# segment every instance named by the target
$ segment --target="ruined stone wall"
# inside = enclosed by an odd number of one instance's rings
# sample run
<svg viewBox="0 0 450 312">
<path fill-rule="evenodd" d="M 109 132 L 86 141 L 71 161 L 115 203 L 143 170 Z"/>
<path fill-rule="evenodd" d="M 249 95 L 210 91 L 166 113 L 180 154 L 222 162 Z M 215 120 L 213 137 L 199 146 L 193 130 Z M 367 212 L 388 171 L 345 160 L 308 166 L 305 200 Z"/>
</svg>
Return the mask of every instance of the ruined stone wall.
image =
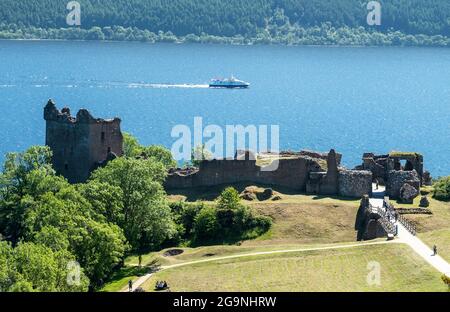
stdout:
<svg viewBox="0 0 450 312">
<path fill-rule="evenodd" d="M 248 182 L 285 187 L 291 189 L 299 191 L 305 191 L 309 173 L 315 170 L 320 170 L 320 165 L 315 161 L 308 157 L 301 157 L 292 159 L 280 159 L 277 170 L 271 171 L 265 171 L 260 167 L 256 165 L 256 161 L 252 160 L 215 160 L 202 162 L 198 171 L 188 175 L 182 175 L 178 172 L 170 173 L 165 184 L 166 188 L 173 189 L 195 187 L 213 186 L 227 184 L 234 184 L 244 182 Z"/>
<path fill-rule="evenodd" d="M 72 117 L 68 108 L 59 111 L 53 101 L 49 101 L 44 110 L 44 118 L 46 121 L 46 145 L 50 147 L 53 153 L 52 162 L 53 166 L 57 173 L 62 175 L 68 179 L 70 183 L 77 183 L 86 181 L 89 177 L 91 171 L 107 160 L 111 154 L 118 156 L 122 156 L 123 152 L 123 139 L 120 127 L 120 119 L 109 120 L 97 119 L 93 118 L 87 110 L 80 110 L 76 117 Z"/>
<path fill-rule="evenodd" d="M 415 170 L 417 173 L 421 182 L 423 177 L 424 169 L 423 160 L 423 156 L 419 154 L 415 153 L 404 153 L 403 156 L 400 152 L 400 156 L 396 156 L 394 152 L 389 158 L 387 166 L 389 171 L 394 170 L 398 171 L 401 170 L 406 171 L 410 171 Z M 403 168 L 400 161 L 407 161 Z"/>
<path fill-rule="evenodd" d="M 418 175 L 415 170 L 411 171 L 399 171 L 391 170 L 388 174 L 388 180 L 386 186 L 386 195 L 394 199 L 399 199 L 400 195 L 400 190 L 405 183 L 409 184 L 414 187 L 418 190 L 420 190 L 420 180 Z"/>
<path fill-rule="evenodd" d="M 298 155 L 307 156 L 313 158 L 321 159 L 324 160 L 328 160 L 328 153 L 321 153 L 307 150 L 303 150 L 299 152 Z M 342 154 L 338 153 L 335 152 L 335 156 L 337 163 L 338 167 L 341 163 L 342 159 Z"/>
<path fill-rule="evenodd" d="M 234 184 L 245 182 L 283 187 L 302 192 L 321 195 L 338 195 L 348 197 L 360 197 L 364 195 L 371 195 L 372 185 L 372 173 L 368 171 L 359 171 L 342 169 L 338 168 L 338 154 L 331 150 L 327 157 L 327 163 L 328 171 L 324 172 L 316 159 L 308 156 L 299 156 L 295 158 L 280 159 L 276 171 L 264 171 L 262 167 L 257 166 L 255 160 L 236 157 L 234 160 L 215 160 L 202 162 L 199 169 L 192 171 L 174 170 L 170 172 L 165 183 L 166 189 L 177 189 Z"/>
<path fill-rule="evenodd" d="M 378 180 L 379 183 L 383 183 L 384 184 L 387 179 L 387 168 L 386 170 L 387 162 L 388 158 L 377 158 L 377 159 L 373 157 L 364 157 L 363 160 L 362 170 L 371 171 L 374 179 Z"/>
<path fill-rule="evenodd" d="M 372 173 L 369 171 L 347 170 L 340 170 L 339 175 L 338 181 L 339 189 L 339 195 L 345 197 L 361 197 L 365 195 L 372 196 Z"/>
<path fill-rule="evenodd" d="M 333 150 L 331 150 L 327 158 L 327 165 L 328 169 L 326 174 L 320 182 L 319 187 L 319 194 L 326 195 L 334 195 L 338 194 L 338 176 L 339 172 L 336 152 Z"/>
</svg>

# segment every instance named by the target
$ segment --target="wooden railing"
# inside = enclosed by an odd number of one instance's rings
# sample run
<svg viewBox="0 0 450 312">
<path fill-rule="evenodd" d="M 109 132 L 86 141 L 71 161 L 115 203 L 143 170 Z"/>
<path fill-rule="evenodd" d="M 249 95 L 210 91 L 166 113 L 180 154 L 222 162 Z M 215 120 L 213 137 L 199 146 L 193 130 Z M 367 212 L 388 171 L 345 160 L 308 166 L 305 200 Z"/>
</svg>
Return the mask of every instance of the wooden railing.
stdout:
<svg viewBox="0 0 450 312">
<path fill-rule="evenodd" d="M 398 217 L 398 221 L 413 235 L 416 236 L 417 232 L 416 227 L 414 224 L 401 215 L 399 213 Z"/>
</svg>

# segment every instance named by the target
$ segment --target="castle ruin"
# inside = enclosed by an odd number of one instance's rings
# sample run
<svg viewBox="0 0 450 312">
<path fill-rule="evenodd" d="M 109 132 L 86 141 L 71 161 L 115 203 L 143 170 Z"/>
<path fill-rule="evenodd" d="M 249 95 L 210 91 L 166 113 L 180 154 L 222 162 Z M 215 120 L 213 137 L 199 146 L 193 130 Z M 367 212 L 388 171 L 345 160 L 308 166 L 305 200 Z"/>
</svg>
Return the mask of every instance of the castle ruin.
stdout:
<svg viewBox="0 0 450 312">
<path fill-rule="evenodd" d="M 94 118 L 87 110 L 82 109 L 77 113 L 76 117 L 72 117 L 69 108 L 63 108 L 60 112 L 53 101 L 50 99 L 44 109 L 44 118 L 46 121 L 46 145 L 50 147 L 53 153 L 52 164 L 57 173 L 67 178 L 70 183 L 78 183 L 85 182 L 89 177 L 91 172 L 97 168 L 104 165 L 107 161 L 123 155 L 123 137 L 120 127 L 121 119 L 115 118 L 110 120 L 98 119 Z"/>
<path fill-rule="evenodd" d="M 371 172 L 374 180 L 386 186 L 386 195 L 393 199 L 398 199 L 402 200 L 406 203 L 412 203 L 412 199 L 419 194 L 421 186 L 431 184 L 431 179 L 430 174 L 424 170 L 423 160 L 423 156 L 417 153 L 403 152 L 392 152 L 386 155 L 376 155 L 373 153 L 365 153 L 363 156 L 363 164 L 355 168 L 357 170 L 366 170 Z M 407 191 L 411 194 L 410 196 L 404 195 Z"/>
<path fill-rule="evenodd" d="M 264 170 L 271 164 L 259 164 L 260 161 L 274 156 L 269 154 L 263 154 L 256 156 L 250 152 L 236 153 L 235 158 L 231 160 L 221 159 L 201 162 L 199 168 L 177 169 L 171 170 L 165 184 L 166 189 L 181 189 L 199 187 L 208 187 L 246 182 L 287 188 L 300 193 L 323 195 L 333 195 L 347 197 L 361 197 L 372 192 L 372 175 L 370 171 L 357 170 L 349 170 L 340 166 L 342 155 L 332 150 L 328 153 L 324 154 L 309 151 L 295 152 L 283 152 L 276 156 L 278 161 L 278 166 L 276 170 Z"/>
<path fill-rule="evenodd" d="M 423 170 L 423 158 L 420 154 L 393 152 L 387 155 L 378 155 L 367 153 L 363 155 L 363 164 L 351 170 L 341 166 L 342 155 L 332 150 L 328 153 L 319 153 L 310 151 L 273 153 L 268 152 L 256 155 L 249 151 L 238 151 L 233 159 L 218 159 L 201 161 L 199 168 L 171 169 L 165 182 L 165 189 L 180 189 L 226 185 L 242 183 L 252 183 L 285 188 L 300 193 L 358 198 L 372 195 L 372 183 L 376 181 L 386 186 L 386 195 L 393 199 L 406 198 L 409 202 L 418 195 L 422 184 L 430 183 L 431 179 L 429 173 Z M 86 109 L 82 109 L 72 118 L 69 108 L 63 108 L 60 112 L 53 101 L 49 100 L 44 109 L 44 118 L 46 122 L 46 144 L 53 152 L 53 166 L 57 173 L 65 177 L 72 183 L 86 182 L 93 170 L 104 165 L 109 161 L 123 155 L 123 136 L 120 128 L 121 120 L 117 118 L 108 120 L 94 118 Z M 276 159 L 277 168 L 270 168 Z"/>
</svg>

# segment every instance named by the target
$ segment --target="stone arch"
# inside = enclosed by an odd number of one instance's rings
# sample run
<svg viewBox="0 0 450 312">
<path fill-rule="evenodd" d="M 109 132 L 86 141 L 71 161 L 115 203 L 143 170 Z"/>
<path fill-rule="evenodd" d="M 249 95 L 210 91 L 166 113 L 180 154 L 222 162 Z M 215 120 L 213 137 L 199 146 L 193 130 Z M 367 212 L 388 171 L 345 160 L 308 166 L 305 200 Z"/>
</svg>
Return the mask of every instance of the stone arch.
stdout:
<svg viewBox="0 0 450 312">
<path fill-rule="evenodd" d="M 367 226 L 366 236 L 366 240 L 376 239 L 377 237 L 378 228 L 378 224 L 377 220 L 371 219 L 373 220 L 370 220 Z"/>
</svg>

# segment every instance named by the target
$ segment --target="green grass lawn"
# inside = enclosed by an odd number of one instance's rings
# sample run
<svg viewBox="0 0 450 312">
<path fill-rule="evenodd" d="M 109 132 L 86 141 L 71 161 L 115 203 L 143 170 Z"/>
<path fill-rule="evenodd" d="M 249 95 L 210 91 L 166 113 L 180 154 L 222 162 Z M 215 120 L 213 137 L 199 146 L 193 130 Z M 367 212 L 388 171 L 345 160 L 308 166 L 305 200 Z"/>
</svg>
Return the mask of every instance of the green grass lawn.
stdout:
<svg viewBox="0 0 450 312">
<path fill-rule="evenodd" d="M 303 195 L 282 195 L 283 199 L 279 201 L 251 202 L 247 204 L 253 208 L 260 214 L 268 216 L 274 220 L 272 228 L 268 233 L 257 239 L 243 242 L 243 246 L 252 245 L 283 244 L 325 244 L 341 242 L 355 242 L 357 235 L 354 228 L 356 216 L 359 206 L 359 200 L 350 200 Z"/>
<path fill-rule="evenodd" d="M 396 244 L 391 246 L 374 246 L 355 248 L 347 250 L 321 251 L 267 256 L 251 257 L 192 265 L 157 273 L 146 285 L 149 290 L 157 280 L 168 280 L 174 291 L 197 290 L 300 291 L 420 291 L 443 290 L 438 274 L 405 246 Z M 209 246 L 194 248 L 182 248 L 184 252 L 178 256 L 164 257 L 164 251 L 143 255 L 143 265 L 147 265 L 155 261 L 164 266 L 205 259 L 263 251 L 320 247 L 347 243 L 354 244 L 356 239 L 354 224 L 359 204 L 359 200 L 301 195 L 275 190 L 282 193 L 282 201 L 244 202 L 260 214 L 270 216 L 274 221 L 272 229 L 264 235 L 256 239 L 241 242 L 235 245 Z M 434 244 L 438 245 L 440 254 L 450 262 L 450 204 L 430 199 L 433 215 L 406 215 L 407 218 L 416 223 L 419 237 L 430 246 Z M 143 274 L 132 268 L 138 263 L 137 256 L 131 256 L 125 260 L 126 267 L 119 271 L 104 288 L 103 291 L 117 291 L 125 287 L 130 279 L 134 280 Z M 369 287 L 365 282 L 367 263 L 374 259 L 382 264 L 382 287 Z M 220 193 L 220 189 L 211 189 L 207 191 L 191 192 L 171 195 L 171 199 L 192 201 L 199 200 L 211 201 Z M 395 205 L 406 208 L 418 206 L 419 197 L 413 205 Z M 320 269 L 315 269 L 320 262 Z"/>
<path fill-rule="evenodd" d="M 444 229 L 426 232 L 424 233 L 420 233 L 419 236 L 428 246 L 436 245 L 438 248 L 438 252 L 446 261 L 450 263 L 450 228 Z"/>
<path fill-rule="evenodd" d="M 145 290 L 152 291 L 157 280 L 166 280 L 173 291 L 298 291 L 306 292 L 329 291 L 446 291 L 447 287 L 440 281 L 440 274 L 427 264 L 406 245 L 396 244 L 367 246 L 346 249 L 302 252 L 285 254 L 254 256 L 195 264 L 161 271 L 155 274 L 143 285 Z M 374 261 L 380 262 L 381 274 L 381 285 L 369 285 L 366 280 L 369 272 L 368 264 Z"/>
<path fill-rule="evenodd" d="M 434 213 L 431 215 L 405 215 L 406 218 L 416 224 L 418 232 L 418 237 L 424 241 L 429 246 L 438 245 L 439 254 L 450 263 L 450 202 L 445 202 L 436 200 L 429 197 L 430 201 L 430 205 L 429 209 Z M 421 199 L 419 196 L 412 205 L 396 204 L 397 207 L 412 208 L 417 208 Z"/>
</svg>

